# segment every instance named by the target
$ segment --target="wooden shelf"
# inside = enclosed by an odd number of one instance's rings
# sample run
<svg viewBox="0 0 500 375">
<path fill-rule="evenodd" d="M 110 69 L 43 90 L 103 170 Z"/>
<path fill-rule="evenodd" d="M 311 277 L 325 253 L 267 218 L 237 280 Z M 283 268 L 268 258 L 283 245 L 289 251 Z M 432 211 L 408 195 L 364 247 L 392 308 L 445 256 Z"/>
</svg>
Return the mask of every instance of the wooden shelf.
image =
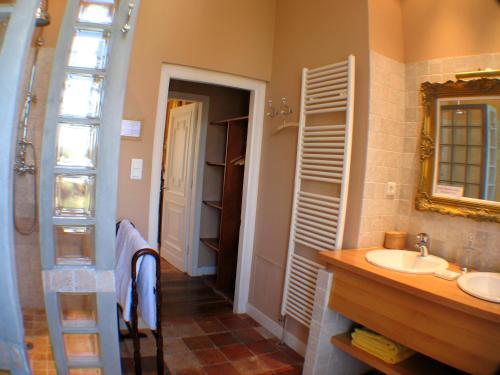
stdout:
<svg viewBox="0 0 500 375">
<path fill-rule="evenodd" d="M 219 210 L 222 210 L 222 202 L 220 201 L 211 201 L 203 200 L 203 203 L 208 206 L 211 207 L 215 208 Z"/>
<path fill-rule="evenodd" d="M 210 166 L 224 167 L 226 166 L 225 163 L 216 162 L 206 161 L 206 164 Z"/>
<path fill-rule="evenodd" d="M 352 345 L 350 332 L 331 337 L 332 344 L 344 352 L 372 367 L 388 375 L 409 375 L 424 374 L 428 375 L 435 374 L 445 374 L 449 375 L 458 374 L 466 374 L 458 370 L 434 360 L 431 358 L 418 353 L 411 357 L 397 364 L 391 364 L 384 361 Z"/>
<path fill-rule="evenodd" d="M 220 242 L 218 238 L 200 238 L 200 241 L 208 247 L 213 250 L 217 252 L 221 251 L 220 250 Z"/>
</svg>

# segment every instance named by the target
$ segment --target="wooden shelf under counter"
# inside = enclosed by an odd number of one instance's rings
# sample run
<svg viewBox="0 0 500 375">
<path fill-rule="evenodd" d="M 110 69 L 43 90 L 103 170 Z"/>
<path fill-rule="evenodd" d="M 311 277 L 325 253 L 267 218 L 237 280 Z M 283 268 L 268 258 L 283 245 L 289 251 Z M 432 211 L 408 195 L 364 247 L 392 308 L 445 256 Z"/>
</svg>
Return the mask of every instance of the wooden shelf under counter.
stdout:
<svg viewBox="0 0 500 375">
<path fill-rule="evenodd" d="M 500 369 L 500 305 L 475 298 L 461 291 L 455 281 L 447 281 L 431 275 L 423 275 L 407 274 L 381 268 L 367 262 L 365 256 L 372 248 L 321 252 L 319 258 L 322 262 L 326 262 L 328 270 L 333 271 L 333 280 L 329 303 L 329 307 L 351 320 L 376 332 L 417 352 L 467 373 L 480 374 L 497 374 Z"/>
<path fill-rule="evenodd" d="M 332 344 L 344 352 L 366 364 L 388 375 L 419 375 L 423 374 L 430 375 L 458 375 L 464 373 L 421 354 L 418 353 L 411 357 L 403 361 L 396 364 L 390 364 L 358 348 L 351 343 L 351 338 L 349 332 L 331 337 Z"/>
</svg>

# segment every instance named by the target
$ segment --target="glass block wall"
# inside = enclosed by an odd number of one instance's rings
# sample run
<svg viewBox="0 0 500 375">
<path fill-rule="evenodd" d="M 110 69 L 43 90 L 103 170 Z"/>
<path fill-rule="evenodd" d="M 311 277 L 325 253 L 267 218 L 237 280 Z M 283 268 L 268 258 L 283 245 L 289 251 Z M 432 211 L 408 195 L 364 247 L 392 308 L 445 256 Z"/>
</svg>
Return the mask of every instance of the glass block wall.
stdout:
<svg viewBox="0 0 500 375">
<path fill-rule="evenodd" d="M 83 369 L 94 369 L 95 373 L 120 374 L 114 274 L 114 250 L 117 170 L 120 126 L 133 28 L 124 28 L 125 23 L 133 27 L 138 0 L 127 2 L 116 0 L 68 0 L 60 32 L 52 74 L 45 122 L 41 168 L 40 235 L 45 301 L 54 356 L 59 374 L 77 374 Z"/>
</svg>

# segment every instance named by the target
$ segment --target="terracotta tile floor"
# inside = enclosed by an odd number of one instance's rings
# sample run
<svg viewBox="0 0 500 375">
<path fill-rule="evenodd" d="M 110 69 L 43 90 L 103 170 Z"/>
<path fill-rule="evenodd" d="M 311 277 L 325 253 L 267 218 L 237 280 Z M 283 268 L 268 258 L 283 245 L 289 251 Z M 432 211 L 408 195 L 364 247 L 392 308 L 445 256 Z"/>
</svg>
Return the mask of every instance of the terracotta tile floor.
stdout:
<svg viewBox="0 0 500 375">
<path fill-rule="evenodd" d="M 302 370 L 303 358 L 288 347 L 279 345 L 278 339 L 246 315 L 233 315 L 231 303 L 219 294 L 213 291 L 202 278 L 192 278 L 178 271 L 166 262 L 162 262 L 162 293 L 163 297 L 162 326 L 164 341 L 164 357 L 168 374 L 180 375 L 201 374 L 211 375 L 282 374 L 300 374 Z M 49 342 L 47 325 L 44 311 L 24 311 L 26 341 L 33 344 L 33 348 L 29 351 L 30 361 L 34 375 L 56 375 Z M 145 331 L 148 337 L 141 339 L 141 349 L 143 374 L 156 374 L 156 345 L 151 332 Z M 120 343 L 123 374 L 134 374 L 132 340 L 125 340 Z M 70 375 L 99 375 L 97 370 L 78 370 Z"/>
</svg>

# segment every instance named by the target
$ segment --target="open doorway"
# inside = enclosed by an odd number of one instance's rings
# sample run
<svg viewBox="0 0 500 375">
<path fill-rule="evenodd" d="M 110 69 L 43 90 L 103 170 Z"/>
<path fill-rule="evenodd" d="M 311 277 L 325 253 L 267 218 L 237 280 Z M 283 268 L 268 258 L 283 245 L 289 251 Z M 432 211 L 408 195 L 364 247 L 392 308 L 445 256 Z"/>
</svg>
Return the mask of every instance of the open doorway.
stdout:
<svg viewBox="0 0 500 375">
<path fill-rule="evenodd" d="M 247 311 L 253 253 L 255 227 L 256 205 L 258 189 L 266 84 L 265 82 L 229 74 L 176 65 L 164 64 L 162 68 L 154 135 L 153 155 L 149 212 L 149 221 L 148 240 L 152 245 L 158 242 L 158 214 L 160 197 L 161 173 L 164 134 L 167 117 L 166 111 L 169 98 L 173 98 L 171 94 L 180 88 L 169 87 L 171 81 L 178 80 L 248 91 L 247 111 L 248 115 L 246 149 L 246 155 L 243 167 L 244 172 L 241 202 L 241 221 L 238 242 L 236 277 L 234 289 L 234 297 L 233 312 L 238 313 L 243 313 Z M 198 157 L 198 165 L 194 166 L 193 177 L 203 180 L 204 176 L 202 172 L 205 168 L 205 153 L 202 157 Z M 183 253 L 189 255 L 186 271 L 190 276 L 195 276 L 200 272 L 193 261 L 193 251 Z M 196 203 L 195 207 L 200 207 L 201 218 L 202 190 L 198 189 L 196 198 L 191 200 Z M 189 238 L 195 238 L 199 245 L 200 233 L 196 236 L 192 233 Z M 206 273 L 210 273 L 210 268 L 200 270 Z M 209 107 L 214 107 L 211 101 Z M 189 230 L 193 231 L 194 224 Z M 176 98 L 186 100 L 186 98 Z M 208 126 L 208 116 L 206 126 Z"/>
<path fill-rule="evenodd" d="M 216 85 L 178 80 L 170 80 L 169 97 L 167 105 L 161 171 L 158 237 L 158 245 L 162 256 L 178 269 L 194 276 L 205 276 L 215 289 L 223 293 L 232 300 L 234 296 L 240 231 L 242 198 L 245 167 L 250 91 Z"/>
</svg>

